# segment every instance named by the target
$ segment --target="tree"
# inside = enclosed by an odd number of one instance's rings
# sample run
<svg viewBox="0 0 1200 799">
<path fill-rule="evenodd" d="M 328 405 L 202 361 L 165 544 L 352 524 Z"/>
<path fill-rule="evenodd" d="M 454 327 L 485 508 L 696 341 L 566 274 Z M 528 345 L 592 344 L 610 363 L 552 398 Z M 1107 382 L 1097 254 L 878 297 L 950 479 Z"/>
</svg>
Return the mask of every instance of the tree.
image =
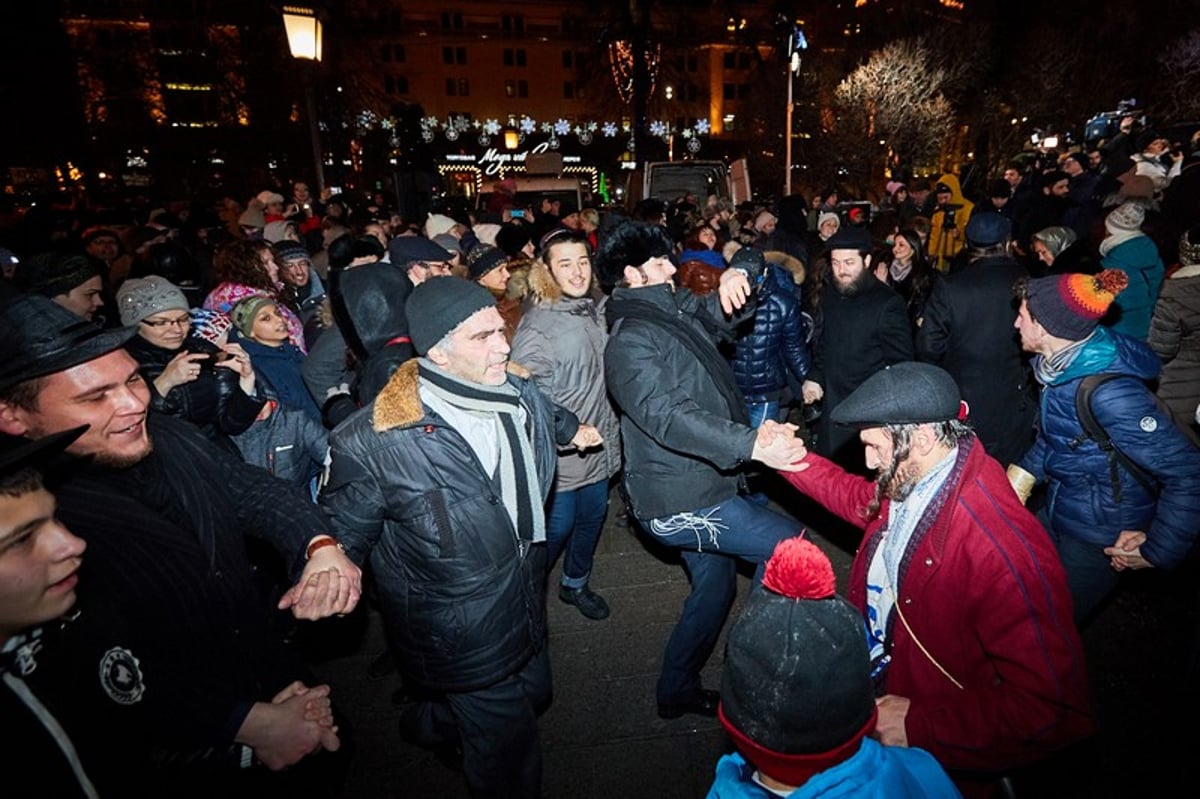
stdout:
<svg viewBox="0 0 1200 799">
<path fill-rule="evenodd" d="M 945 94 L 963 78 L 963 67 L 938 57 L 934 49 L 921 38 L 892 42 L 876 52 L 842 81 L 834 92 L 831 125 L 828 133 L 841 157 L 848 183 L 867 185 L 882 169 L 889 151 L 899 164 L 909 166 L 934 163 L 937 159 L 947 138 L 956 128 L 955 111 Z"/>
<path fill-rule="evenodd" d="M 1200 119 L 1200 97 L 1195 89 L 1200 83 L 1200 29 L 1195 29 L 1173 42 L 1159 55 L 1158 62 L 1164 73 L 1161 77 L 1161 116 L 1168 119 Z"/>
</svg>

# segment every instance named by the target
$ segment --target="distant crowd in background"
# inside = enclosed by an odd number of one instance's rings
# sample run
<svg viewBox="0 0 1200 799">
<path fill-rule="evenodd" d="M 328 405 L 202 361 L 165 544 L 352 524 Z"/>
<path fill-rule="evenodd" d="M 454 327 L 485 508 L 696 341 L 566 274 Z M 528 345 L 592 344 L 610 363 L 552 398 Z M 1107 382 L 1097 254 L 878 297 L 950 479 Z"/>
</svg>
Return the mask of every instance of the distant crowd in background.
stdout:
<svg viewBox="0 0 1200 799">
<path fill-rule="evenodd" d="M 403 674 L 404 735 L 456 761 L 475 795 L 538 795 L 541 767 L 536 718 L 550 694 L 542 583 L 562 558 L 557 597 L 596 622 L 612 612 L 588 579 L 613 490 L 625 499 L 619 520 L 681 553 L 693 590 L 668 641 L 656 694 L 660 718 L 720 714 L 743 756 L 722 760 L 713 796 L 739 795 L 751 783 L 783 795 L 841 763 L 893 786 L 878 795 L 906 795 L 918 773 L 928 795 L 987 795 L 1011 772 L 1087 736 L 1093 727 L 1077 631 L 1117 589 L 1123 570 L 1184 566 L 1200 526 L 1200 137 L 1172 142 L 1127 120 L 1112 141 L 1011 163 L 970 198 L 955 174 L 887 180 L 876 203 L 837 188 L 737 206 L 719 195 L 645 199 L 626 212 L 545 197 L 519 207 L 514 181 L 499 180 L 483 210 L 443 206 L 408 220 L 380 195 L 315 195 L 303 181 L 209 207 L 178 199 L 138 213 L 81 207 L 32 211 L 0 255 L 5 365 L 0 367 L 0 431 L 29 440 L 65 431 L 45 396 L 116 410 L 49 448 L 106 453 L 149 424 L 155 443 L 129 460 L 97 458 L 86 492 L 65 492 L 66 515 L 99 564 L 118 561 L 90 536 L 121 519 L 126 531 L 153 518 L 203 554 L 179 555 L 179 601 L 218 602 L 200 586 L 238 579 L 220 598 L 231 617 L 212 645 L 260 663 L 240 637 L 244 606 L 261 601 L 252 635 L 275 636 L 266 608 L 297 608 L 302 619 L 352 612 L 365 568 L 391 644 L 376 666 Z M 145 717 L 121 718 L 141 735 L 126 753 L 81 733 L 79 755 L 59 738 L 85 796 L 134 779 L 265 766 L 273 772 L 339 748 L 337 708 L 301 668 L 223 681 L 213 710 L 190 694 L 169 667 L 154 674 L 184 697 Z M 767 506 L 778 473 L 863 535 L 844 604 L 819 553 L 802 553 L 821 585 L 800 587 L 770 556 L 804 527 Z M 753 674 L 735 654 L 763 648 L 771 630 L 812 627 L 850 639 L 867 630 L 841 661 L 766 653 L 777 674 Z M 758 694 L 774 679 L 806 702 L 821 691 L 796 688 L 802 671 L 837 684 L 839 729 L 809 730 Z M 754 564 L 756 593 L 731 643 L 731 685 L 705 690 L 699 679 L 731 607 L 737 559 Z M 139 703 L 139 660 L 117 646 L 104 653 L 105 692 L 114 703 Z M 211 540 L 216 528 L 268 535 L 286 562 Z M 55 382 L 91 363 L 106 382 L 72 395 Z M 139 504 L 102 518 L 105 491 Z M 254 735 L 265 713 L 296 738 Z M 0 497 L 42 496 L 42 483 L 25 479 Z M 20 640 L 47 615 L 5 628 L 1 639 Z M 28 468 L 36 452 L 13 445 L 11 463 Z M 191 713 L 205 719 L 195 735 L 176 735 Z"/>
</svg>

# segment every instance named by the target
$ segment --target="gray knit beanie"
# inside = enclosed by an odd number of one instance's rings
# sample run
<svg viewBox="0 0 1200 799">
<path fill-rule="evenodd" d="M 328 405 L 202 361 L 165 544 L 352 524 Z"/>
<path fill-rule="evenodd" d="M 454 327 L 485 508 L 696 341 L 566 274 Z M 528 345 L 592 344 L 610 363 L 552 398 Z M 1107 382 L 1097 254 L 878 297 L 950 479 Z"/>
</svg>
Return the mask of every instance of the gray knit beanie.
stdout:
<svg viewBox="0 0 1200 799">
<path fill-rule="evenodd" d="M 127 327 L 138 324 L 151 315 L 165 311 L 175 310 L 188 311 L 189 305 L 186 298 L 180 289 L 164 278 L 156 275 L 149 275 L 144 278 L 130 278 L 123 282 L 116 295 L 116 299 L 122 324 Z"/>
</svg>

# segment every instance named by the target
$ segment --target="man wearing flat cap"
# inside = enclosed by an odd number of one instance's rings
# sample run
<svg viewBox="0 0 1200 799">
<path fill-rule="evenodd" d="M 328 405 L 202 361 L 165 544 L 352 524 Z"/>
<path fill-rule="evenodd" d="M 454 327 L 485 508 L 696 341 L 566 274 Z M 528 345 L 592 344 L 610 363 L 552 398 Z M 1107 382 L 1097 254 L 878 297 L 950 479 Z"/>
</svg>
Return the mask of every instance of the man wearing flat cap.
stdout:
<svg viewBox="0 0 1200 799">
<path fill-rule="evenodd" d="M 822 401 L 826 411 L 815 425 L 815 450 L 849 468 L 861 471 L 861 461 L 851 433 L 832 424 L 827 413 L 873 374 L 886 365 L 913 359 L 913 342 L 905 301 L 897 292 L 874 277 L 870 235 L 865 229 L 848 226 L 837 231 L 826 244 L 830 265 L 830 279 L 821 292 L 819 305 L 820 331 L 813 343 L 813 363 L 801 389 L 805 405 Z"/>
<path fill-rule="evenodd" d="M 122 348 L 136 329 L 103 330 L 70 314 L 46 298 L 29 296 L 0 306 L 0 432 L 36 440 L 85 424 L 90 426 L 65 449 L 75 459 L 57 490 L 57 517 L 88 544 L 88 578 L 79 592 L 80 615 L 57 639 L 36 674 L 54 679 L 55 710 L 80 747 L 82 759 L 102 795 L 231 795 L 267 776 L 256 762 L 273 771 L 300 764 L 310 753 L 340 747 L 325 686 L 319 686 L 275 633 L 247 555 L 245 535 L 261 538 L 280 552 L 287 570 L 301 579 L 279 603 L 305 619 L 347 612 L 357 603 L 361 574 L 336 545 L 324 515 L 283 482 L 225 452 L 187 422 L 148 411 L 149 393 L 136 361 Z"/>
<path fill-rule="evenodd" d="M 1038 483 L 1046 483 L 1050 501 L 1042 513 L 1068 577 L 1077 621 L 1083 623 L 1118 584 L 1121 570 L 1150 568 L 1171 569 L 1182 566 L 1200 535 L 1200 450 L 1179 428 L 1148 386 L 1161 372 L 1160 358 L 1142 341 L 1099 324 L 1129 281 L 1121 270 L 1106 269 L 1095 275 L 1072 273 L 1031 280 L 1016 287 L 1021 303 L 1016 324 L 1024 349 L 1034 354 L 1033 371 L 1042 388 L 1040 431 L 1033 445 L 1008 471 L 1014 487 L 1024 500 Z M 1080 402 L 1085 402 L 1108 442 L 1097 441 L 1085 428 L 1080 417 Z M 1086 399 L 1080 397 L 1084 382 L 1095 383 Z"/>
<path fill-rule="evenodd" d="M 503 321 L 487 288 L 454 276 L 420 283 L 405 304 L 412 344 L 421 357 L 403 363 L 373 400 L 332 432 L 330 477 L 320 502 L 330 513 L 339 539 L 355 562 L 371 561 L 390 650 L 414 700 L 403 709 L 400 731 L 412 742 L 445 751 L 460 747 L 464 775 L 472 796 L 540 797 L 541 761 L 537 716 L 549 700 L 551 684 L 545 633 L 545 501 L 553 484 L 557 445 L 593 446 L 600 442 L 594 428 L 579 424 L 573 415 L 558 415 L 526 371 L 510 363 Z"/>
<path fill-rule="evenodd" d="M 865 533 L 853 561 L 847 597 L 865 616 L 879 713 L 877 736 L 881 743 L 921 747 L 933 754 L 969 796 L 1009 770 L 1031 763 L 1089 734 L 1093 727 L 1081 643 L 1072 620 L 1065 574 L 1049 536 L 1008 487 L 1003 468 L 983 450 L 967 423 L 958 388 L 946 371 L 929 364 L 904 361 L 875 373 L 830 413 L 834 422 L 857 430 L 875 480 L 851 475 L 817 454 L 807 454 L 795 473 L 781 473 L 792 485 Z"/>
</svg>

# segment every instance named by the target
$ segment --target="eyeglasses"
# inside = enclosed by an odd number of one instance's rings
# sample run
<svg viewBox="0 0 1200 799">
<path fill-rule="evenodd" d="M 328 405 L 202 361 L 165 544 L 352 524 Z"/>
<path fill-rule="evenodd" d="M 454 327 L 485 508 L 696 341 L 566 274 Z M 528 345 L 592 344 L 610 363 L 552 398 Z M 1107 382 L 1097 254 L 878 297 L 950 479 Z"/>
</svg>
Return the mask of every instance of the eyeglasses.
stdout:
<svg viewBox="0 0 1200 799">
<path fill-rule="evenodd" d="M 150 320 L 142 320 L 142 324 L 152 328 L 161 328 L 169 325 L 185 329 L 190 326 L 191 320 L 189 315 L 184 315 L 174 319 Z"/>
</svg>

